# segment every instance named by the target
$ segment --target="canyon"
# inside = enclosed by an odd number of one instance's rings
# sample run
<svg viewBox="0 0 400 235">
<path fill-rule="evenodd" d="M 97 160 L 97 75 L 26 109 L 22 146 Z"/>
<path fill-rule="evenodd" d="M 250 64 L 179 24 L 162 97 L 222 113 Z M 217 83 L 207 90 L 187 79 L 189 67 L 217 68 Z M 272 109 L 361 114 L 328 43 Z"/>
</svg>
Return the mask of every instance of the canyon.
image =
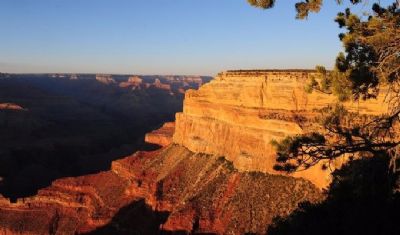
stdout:
<svg viewBox="0 0 400 235">
<path fill-rule="evenodd" d="M 0 74 L 0 175 L 2 179 L 0 183 L 0 194 L 13 200 L 22 197 L 35 195 L 38 189 L 49 186 L 53 180 L 64 177 L 85 175 L 109 169 L 112 162 L 140 149 L 150 149 L 155 147 L 144 142 L 144 134 L 161 126 L 164 122 L 173 121 L 175 113 L 182 111 L 183 95 L 180 91 L 184 91 L 188 89 L 197 89 L 200 85 L 210 81 L 212 77 L 194 76 L 164 76 L 76 74 Z M 141 81 L 141 85 L 136 89 L 129 87 L 121 87 L 122 83 L 135 81 L 135 77 Z M 168 90 L 158 87 L 153 83 L 169 86 Z"/>
<path fill-rule="evenodd" d="M 182 111 L 176 114 L 175 122 L 170 122 L 144 136 L 147 142 L 160 146 L 158 150 L 136 152 L 122 159 L 113 161 L 109 170 L 94 174 L 57 179 L 48 187 L 39 190 L 36 196 L 21 198 L 14 202 L 4 197 L 0 197 L 0 234 L 174 234 L 202 233 L 211 234 L 242 234 L 249 233 L 264 234 L 275 219 L 287 216 L 297 208 L 299 203 L 307 202 L 316 203 L 324 200 L 323 190 L 331 182 L 331 171 L 316 166 L 308 170 L 289 175 L 274 171 L 275 151 L 271 144 L 272 140 L 280 140 L 289 136 L 315 131 L 322 131 L 316 119 L 320 110 L 337 101 L 333 95 L 318 92 L 306 93 L 304 86 L 315 71 L 311 70 L 256 70 L 244 71 L 238 70 L 220 73 L 210 82 L 203 85 L 197 90 L 186 90 Z M 388 112 L 382 95 L 375 100 L 344 103 L 349 111 L 375 116 Z M 138 90 L 142 83 L 136 76 L 118 85 L 105 78 L 100 79 L 108 84 Z M 155 80 L 151 83 L 163 90 L 169 87 L 160 86 L 161 80 Z M 338 168 L 343 163 L 336 162 Z"/>
</svg>

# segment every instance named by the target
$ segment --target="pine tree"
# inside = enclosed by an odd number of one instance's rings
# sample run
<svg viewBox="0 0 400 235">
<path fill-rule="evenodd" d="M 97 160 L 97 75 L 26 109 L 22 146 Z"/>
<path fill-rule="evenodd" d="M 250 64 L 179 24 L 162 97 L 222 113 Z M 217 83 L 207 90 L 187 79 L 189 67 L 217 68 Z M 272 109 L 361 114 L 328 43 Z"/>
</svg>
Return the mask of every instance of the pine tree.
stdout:
<svg viewBox="0 0 400 235">
<path fill-rule="evenodd" d="M 326 133 L 311 133 L 287 138 L 280 142 L 274 142 L 278 152 L 276 169 L 290 172 L 308 168 L 315 165 L 322 160 L 330 161 L 346 154 L 362 153 L 361 155 L 375 154 L 384 152 L 392 158 L 391 169 L 396 170 L 396 163 L 400 157 L 400 41 L 400 19 L 399 0 L 386 7 L 379 6 L 378 2 L 373 4 L 369 15 L 360 16 L 351 12 L 351 9 L 347 9 L 343 12 L 339 12 L 335 20 L 341 28 L 346 30 L 338 36 L 345 50 L 336 57 L 336 65 L 334 71 L 329 73 L 321 67 L 316 67 L 321 77 L 319 83 L 314 79 L 307 85 L 306 90 L 310 92 L 315 89 L 337 95 L 340 102 L 350 98 L 355 100 L 375 98 L 381 92 L 380 87 L 387 87 L 386 101 L 390 107 L 387 114 L 371 120 L 356 114 L 348 112 L 339 104 L 325 109 L 321 118 L 321 123 Z M 305 19 L 312 12 L 317 12 L 322 8 L 323 0 L 306 0 L 295 4 L 298 19 Z M 274 6 L 274 1 L 248 1 L 251 5 L 266 9 Z M 358 4 L 363 0 L 349 0 L 353 4 Z M 336 0 L 339 5 L 342 0 Z"/>
</svg>

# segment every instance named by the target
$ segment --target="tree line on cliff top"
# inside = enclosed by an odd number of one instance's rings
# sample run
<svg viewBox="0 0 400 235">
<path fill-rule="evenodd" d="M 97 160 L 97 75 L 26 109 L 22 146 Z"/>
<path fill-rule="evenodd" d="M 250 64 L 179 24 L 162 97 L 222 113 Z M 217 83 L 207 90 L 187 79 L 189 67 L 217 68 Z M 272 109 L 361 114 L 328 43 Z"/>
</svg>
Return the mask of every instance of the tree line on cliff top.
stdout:
<svg viewBox="0 0 400 235">
<path fill-rule="evenodd" d="M 388 113 L 367 122 L 361 122 L 353 113 L 347 112 L 344 107 L 339 104 L 329 109 L 328 115 L 322 118 L 321 122 L 326 131 L 325 135 L 318 133 L 312 133 L 288 138 L 276 144 L 278 152 L 276 169 L 291 172 L 308 168 L 315 165 L 322 160 L 333 160 L 347 153 L 352 154 L 368 152 L 373 154 L 384 152 L 392 157 L 391 167 L 395 167 L 400 151 L 399 147 L 400 141 L 398 132 L 400 111 L 400 17 L 399 2 L 394 2 L 390 6 L 383 7 L 377 3 L 372 3 L 372 10 L 362 16 L 355 14 L 348 8 L 343 12 L 339 12 L 335 20 L 344 31 L 339 36 L 345 50 L 337 55 L 335 69 L 329 74 L 333 78 L 322 80 L 326 82 L 318 85 L 313 81 L 310 89 L 321 89 L 326 92 L 335 93 L 334 89 L 341 90 L 337 95 L 343 95 L 344 89 L 349 91 L 345 97 L 339 97 L 339 100 L 353 99 L 358 100 L 374 99 L 380 94 L 382 86 L 386 88 L 385 100 L 389 105 Z M 298 19 L 305 19 L 312 12 L 318 12 L 322 6 L 323 0 L 307 0 L 295 4 Z M 274 6 L 275 0 L 247 0 L 251 5 L 266 9 Z M 318 66 L 317 70 L 326 77 L 326 71 Z M 332 83 L 339 79 L 341 87 L 335 87 Z M 362 0 L 351 0 L 352 5 L 363 2 Z"/>
<path fill-rule="evenodd" d="M 318 80 L 311 78 L 305 89 L 309 92 L 316 90 L 338 96 L 338 103 L 324 109 L 324 114 L 320 119 L 324 133 L 309 133 L 290 137 L 278 142 L 274 142 L 277 152 L 275 169 L 289 173 L 307 169 L 323 161 L 323 168 L 327 168 L 334 160 L 346 154 L 351 160 L 347 165 L 333 173 L 333 181 L 327 193 L 327 200 L 319 205 L 302 204 L 298 210 L 287 218 L 277 218 L 274 225 L 268 230 L 270 234 L 400 234 L 400 228 L 395 219 L 400 207 L 399 178 L 400 166 L 400 93 L 400 0 L 394 1 L 384 8 L 379 1 L 350 0 L 350 6 L 363 3 L 370 4 L 372 9 L 361 14 L 352 13 L 352 6 L 337 14 L 335 21 L 344 32 L 338 35 L 345 51 L 339 52 L 333 71 L 327 71 L 322 67 L 317 67 Z M 387 113 L 378 117 L 366 118 L 359 114 L 347 111 L 341 102 L 351 99 L 355 101 L 374 99 L 383 95 L 389 108 Z M 323 5 L 323 0 L 304 0 L 295 4 L 298 19 L 307 19 L 310 13 L 318 13 Z M 272 8 L 276 0 L 247 0 L 250 5 L 264 9 Z M 343 0 L 336 0 L 336 3 L 341 4 Z"/>
</svg>

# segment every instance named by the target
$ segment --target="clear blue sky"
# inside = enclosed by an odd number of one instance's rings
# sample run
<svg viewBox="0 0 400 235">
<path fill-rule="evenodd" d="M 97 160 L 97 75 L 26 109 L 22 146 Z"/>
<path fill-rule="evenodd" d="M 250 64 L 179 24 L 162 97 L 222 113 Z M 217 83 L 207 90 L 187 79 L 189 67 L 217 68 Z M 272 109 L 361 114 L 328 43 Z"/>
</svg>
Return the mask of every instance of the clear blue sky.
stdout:
<svg viewBox="0 0 400 235">
<path fill-rule="evenodd" d="M 342 49 L 337 37 L 339 30 L 333 20 L 337 12 L 344 7 L 335 5 L 333 0 L 328 0 L 320 14 L 313 15 L 306 21 L 295 20 L 294 0 L 280 0 L 273 9 L 265 11 L 250 7 L 245 0 L 0 0 L 0 72 L 44 72 L 154 74 L 192 74 L 213 75 L 220 71 L 231 69 L 270 68 L 312 68 L 317 64 L 332 67 L 337 52 Z"/>
</svg>

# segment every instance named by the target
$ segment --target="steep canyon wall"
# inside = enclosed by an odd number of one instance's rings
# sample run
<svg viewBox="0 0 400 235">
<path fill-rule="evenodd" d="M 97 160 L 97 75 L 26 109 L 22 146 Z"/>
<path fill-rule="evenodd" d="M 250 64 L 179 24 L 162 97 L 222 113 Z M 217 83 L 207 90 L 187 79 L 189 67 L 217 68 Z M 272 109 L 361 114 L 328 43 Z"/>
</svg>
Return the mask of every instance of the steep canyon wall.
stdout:
<svg viewBox="0 0 400 235">
<path fill-rule="evenodd" d="M 313 130 L 318 130 L 319 126 L 315 122 L 317 111 L 337 102 L 335 96 L 315 91 L 310 94 L 305 91 L 305 85 L 308 81 L 309 76 L 315 75 L 315 71 L 309 70 L 266 70 L 262 71 L 230 71 L 220 74 L 211 82 L 201 87 L 198 91 L 190 90 L 186 93 L 183 112 L 176 115 L 176 129 L 173 142 L 186 147 L 191 151 L 223 156 L 234 163 L 235 167 L 244 171 L 258 171 L 277 174 L 273 169 L 275 161 L 275 152 L 271 144 L 271 140 L 279 140 L 287 136 L 301 134 Z M 386 112 L 387 108 L 382 96 L 375 100 L 355 102 L 350 101 L 344 104 L 349 111 L 372 115 L 378 115 Z M 294 176 L 308 179 L 321 188 L 326 187 L 330 180 L 330 171 L 322 171 L 318 166 L 307 171 L 295 173 Z M 299 116 L 303 121 L 299 122 Z"/>
</svg>

